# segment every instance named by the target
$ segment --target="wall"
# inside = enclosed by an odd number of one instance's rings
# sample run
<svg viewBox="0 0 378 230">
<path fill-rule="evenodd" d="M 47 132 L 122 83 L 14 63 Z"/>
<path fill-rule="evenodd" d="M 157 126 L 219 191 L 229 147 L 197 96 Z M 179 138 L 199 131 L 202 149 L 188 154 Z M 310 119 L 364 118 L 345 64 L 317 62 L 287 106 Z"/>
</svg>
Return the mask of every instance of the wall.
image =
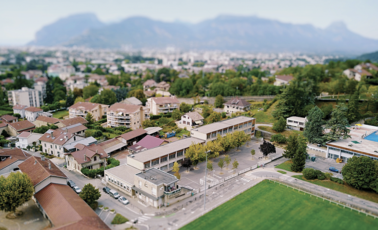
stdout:
<svg viewBox="0 0 378 230">
<path fill-rule="evenodd" d="M 140 170 L 143 170 L 144 168 L 144 163 L 137 161 L 133 158 L 132 157 L 128 157 L 127 160 L 127 164 L 136 168 Z"/>
<path fill-rule="evenodd" d="M 126 181 L 121 179 L 118 177 L 106 171 L 105 172 L 105 179 L 108 185 L 111 187 L 115 188 L 115 189 L 124 193 L 129 196 L 134 196 L 133 191 L 132 189 L 133 185 Z M 117 182 L 113 182 L 108 179 L 112 177 L 113 181 L 117 181 Z M 118 181 L 120 183 L 117 183 Z M 122 183 L 122 187 L 121 185 Z"/>
</svg>

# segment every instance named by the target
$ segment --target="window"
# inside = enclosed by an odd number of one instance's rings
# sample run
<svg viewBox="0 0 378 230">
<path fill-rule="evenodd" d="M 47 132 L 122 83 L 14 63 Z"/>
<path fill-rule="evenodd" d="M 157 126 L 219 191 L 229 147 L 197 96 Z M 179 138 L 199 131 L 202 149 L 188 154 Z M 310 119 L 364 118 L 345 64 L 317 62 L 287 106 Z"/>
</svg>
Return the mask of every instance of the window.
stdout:
<svg viewBox="0 0 378 230">
<path fill-rule="evenodd" d="M 289 123 L 293 123 L 293 121 L 292 120 L 288 120 Z"/>
<path fill-rule="evenodd" d="M 165 162 L 169 159 L 167 158 L 169 157 L 165 156 L 161 158 L 161 162 Z"/>
<path fill-rule="evenodd" d="M 183 150 L 179 151 L 177 153 L 177 157 L 183 156 Z"/>
<path fill-rule="evenodd" d="M 229 127 L 228 130 L 228 132 L 232 132 L 232 127 Z"/>
<path fill-rule="evenodd" d="M 227 133 L 227 129 L 223 129 L 223 134 L 226 134 Z"/>
<path fill-rule="evenodd" d="M 95 157 L 94 155 L 94 161 L 98 160 L 97 159 L 96 155 Z"/>
<path fill-rule="evenodd" d="M 212 134 L 207 134 L 207 139 L 210 139 L 211 135 Z"/>
<path fill-rule="evenodd" d="M 237 130 L 238 128 L 237 124 L 235 127 L 234 125 L 234 130 Z"/>
<path fill-rule="evenodd" d="M 159 164 L 159 159 L 155 160 L 152 161 L 152 166 Z"/>
<path fill-rule="evenodd" d="M 169 164 L 169 168 L 172 169 L 174 165 L 174 163 L 173 162 Z"/>
<path fill-rule="evenodd" d="M 216 137 L 216 132 L 213 132 L 211 136 L 212 138 Z"/>
<path fill-rule="evenodd" d="M 144 163 L 144 167 L 146 168 L 150 168 L 150 162 L 146 162 L 148 163 Z"/>
<path fill-rule="evenodd" d="M 176 154 L 173 154 L 169 155 L 169 158 L 170 160 L 176 158 Z"/>
<path fill-rule="evenodd" d="M 156 188 L 152 188 L 152 194 L 156 196 L 157 194 L 157 192 Z"/>
</svg>

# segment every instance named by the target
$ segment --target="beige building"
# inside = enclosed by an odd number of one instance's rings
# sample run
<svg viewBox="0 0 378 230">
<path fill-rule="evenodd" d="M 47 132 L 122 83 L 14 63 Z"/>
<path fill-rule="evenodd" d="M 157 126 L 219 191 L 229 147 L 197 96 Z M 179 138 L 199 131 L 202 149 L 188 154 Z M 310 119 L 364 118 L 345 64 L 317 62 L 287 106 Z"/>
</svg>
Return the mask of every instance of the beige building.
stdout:
<svg viewBox="0 0 378 230">
<path fill-rule="evenodd" d="M 276 75 L 275 77 L 276 81 L 274 83 L 275 86 L 279 86 L 288 85 L 289 83 L 293 78 L 293 76 L 289 75 Z"/>
<path fill-rule="evenodd" d="M 77 124 L 82 124 L 84 125 L 88 123 L 86 119 L 82 117 L 73 117 L 75 118 L 71 118 L 63 120 L 59 120 L 59 123 L 56 125 L 60 128 L 69 126 Z"/>
<path fill-rule="evenodd" d="M 101 119 L 103 115 L 106 115 L 109 106 L 107 105 L 95 103 L 85 102 L 79 102 L 69 107 L 69 118 L 80 117 L 86 118 L 84 117 L 86 117 L 88 113 L 92 113 L 93 119 L 97 121 Z"/>
<path fill-rule="evenodd" d="M 166 113 L 171 113 L 176 109 L 180 110 L 180 104 L 179 100 L 175 97 L 152 97 L 154 98 L 148 98 L 146 106 L 150 109 L 150 113 L 151 113 L 154 115 L 158 115 L 161 113 L 165 114 Z"/>
<path fill-rule="evenodd" d="M 255 118 L 253 118 L 242 116 L 237 117 L 218 122 L 210 124 L 197 128 L 191 130 L 191 136 L 205 141 L 211 141 L 216 139 L 218 135 L 224 136 L 228 133 L 232 133 L 235 131 L 243 131 L 247 134 L 254 136 L 255 130 Z"/>
<path fill-rule="evenodd" d="M 11 136 L 16 136 L 23 132 L 31 131 L 35 129 L 35 125 L 32 123 L 26 120 L 22 121 L 13 123 L 9 123 L 7 127 L 8 134 Z"/>
<path fill-rule="evenodd" d="M 22 89 L 10 91 L 8 91 L 8 100 L 10 105 L 12 106 L 19 105 L 23 105 L 28 107 L 32 106 L 37 107 L 41 107 L 43 104 L 43 99 L 42 92 L 38 90 L 34 89 L 30 89 L 26 87 L 22 87 Z"/>
<path fill-rule="evenodd" d="M 120 103 L 115 103 L 108 109 L 107 116 L 107 123 L 108 127 L 116 127 L 123 126 L 135 130 L 142 127 L 142 123 L 145 119 L 144 109 L 143 106 L 137 105 L 128 104 Z"/>
<path fill-rule="evenodd" d="M 236 97 L 232 99 L 225 103 L 224 102 L 224 106 L 223 111 L 227 113 L 228 114 L 232 114 L 232 113 L 249 111 L 250 109 L 250 103 L 249 103 L 243 99 L 238 97 Z"/>
<path fill-rule="evenodd" d="M 42 116 L 38 116 L 36 120 L 32 123 L 34 123 L 36 127 L 46 126 L 53 125 L 58 125 L 60 121 L 59 119 L 51 117 Z"/>
<path fill-rule="evenodd" d="M 65 154 L 65 158 L 67 165 L 67 169 L 70 170 L 81 171 L 82 168 L 95 169 L 97 169 L 103 166 L 106 166 L 106 162 L 108 155 L 100 145 L 94 144 L 87 146 L 86 146 L 82 144 L 78 144 L 74 147 L 76 147 L 78 151 L 67 153 Z"/>
</svg>

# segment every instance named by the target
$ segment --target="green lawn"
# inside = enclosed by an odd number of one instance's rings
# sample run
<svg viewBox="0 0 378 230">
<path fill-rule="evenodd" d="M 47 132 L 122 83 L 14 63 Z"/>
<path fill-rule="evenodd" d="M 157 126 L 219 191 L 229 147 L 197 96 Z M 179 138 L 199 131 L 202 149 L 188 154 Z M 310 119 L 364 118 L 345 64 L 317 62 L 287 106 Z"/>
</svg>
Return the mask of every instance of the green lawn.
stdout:
<svg viewBox="0 0 378 230">
<path fill-rule="evenodd" d="M 13 114 L 13 111 L 7 110 L 0 110 L 0 116 L 9 114 Z"/>
<path fill-rule="evenodd" d="M 256 114 L 253 117 L 256 119 L 256 123 L 274 123 L 275 121 L 275 120 L 272 115 L 271 115 L 275 108 L 278 103 L 278 101 L 276 101 L 266 112 L 257 110 L 258 109 L 254 109 L 253 108 L 252 113 Z"/>
<path fill-rule="evenodd" d="M 109 135 L 109 138 L 114 138 L 120 135 L 116 134 L 107 132 L 103 132 L 103 134 Z"/>
<path fill-rule="evenodd" d="M 332 181 L 328 180 L 307 180 L 302 176 L 304 175 L 296 175 L 292 177 L 302 180 L 321 186 L 337 191 L 352 195 L 363 199 L 370 200 L 370 201 L 378 203 L 378 194 L 374 192 L 361 190 L 358 190 L 346 184 L 342 185 Z"/>
<path fill-rule="evenodd" d="M 53 113 L 53 117 L 56 118 L 61 119 L 65 116 L 68 116 L 69 115 L 69 111 L 67 110 L 63 110 L 61 111 L 60 111 Z"/>
<path fill-rule="evenodd" d="M 282 174 L 287 174 L 287 172 L 279 170 L 276 171 Z"/>
<path fill-rule="evenodd" d="M 286 161 L 276 166 L 275 168 L 284 169 L 282 170 L 290 171 L 291 173 L 291 168 L 292 162 L 293 161 L 289 160 L 287 161 Z"/>
<path fill-rule="evenodd" d="M 222 229 L 259 229 L 282 230 L 302 229 L 311 230 L 328 229 L 332 230 L 339 229 L 347 230 L 364 229 L 375 229 L 378 225 L 378 220 L 351 210 L 328 202 L 292 189 L 282 185 L 265 180 L 243 193 L 190 223 L 182 228 L 183 230 Z"/>
<path fill-rule="evenodd" d="M 288 130 L 288 129 L 280 133 L 281 134 L 285 136 L 286 137 L 288 137 L 293 134 L 299 135 L 303 136 L 303 132 L 302 131 L 292 130 Z M 259 126 L 258 128 L 260 129 L 274 134 L 278 134 L 279 133 L 275 131 L 271 128 L 273 127 L 267 126 Z"/>
<path fill-rule="evenodd" d="M 190 131 L 182 129 L 180 132 L 176 133 L 177 138 L 178 137 L 182 137 L 183 134 L 184 136 L 184 134 L 188 136 L 190 135 Z"/>
</svg>

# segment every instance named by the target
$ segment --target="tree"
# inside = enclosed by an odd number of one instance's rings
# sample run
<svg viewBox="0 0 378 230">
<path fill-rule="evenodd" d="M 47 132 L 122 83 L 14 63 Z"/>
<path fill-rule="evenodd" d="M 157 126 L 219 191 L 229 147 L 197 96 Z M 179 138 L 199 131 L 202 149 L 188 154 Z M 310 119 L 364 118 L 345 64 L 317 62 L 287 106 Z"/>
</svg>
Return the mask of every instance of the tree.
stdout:
<svg viewBox="0 0 378 230">
<path fill-rule="evenodd" d="M 308 120 L 305 124 L 305 129 L 303 133 L 303 134 L 307 139 L 310 143 L 319 143 L 319 144 L 323 142 L 323 129 L 322 124 L 323 126 L 323 122 L 322 118 L 325 117 L 323 113 L 320 108 L 316 106 L 310 110 L 306 120 Z"/>
<path fill-rule="evenodd" d="M 269 142 L 266 142 L 265 139 L 262 145 L 260 145 L 260 149 L 263 154 L 265 157 L 270 153 L 276 153 L 276 150 L 274 145 Z"/>
<path fill-rule="evenodd" d="M 306 161 L 307 154 L 306 150 L 307 146 L 305 138 L 299 135 L 298 134 L 297 141 L 298 145 L 293 158 L 292 157 L 292 162 L 293 162 L 291 166 L 291 170 L 295 172 L 300 172 L 304 169 Z"/>
<path fill-rule="evenodd" d="M 192 108 L 192 106 L 188 104 L 187 104 L 184 102 L 183 101 L 180 105 L 180 111 L 184 113 L 185 113 L 189 112 Z"/>
<path fill-rule="evenodd" d="M 74 104 L 78 103 L 79 102 L 85 102 L 84 98 L 80 97 L 77 97 L 75 100 Z"/>
<path fill-rule="evenodd" d="M 255 150 L 253 149 L 251 150 L 252 160 L 255 154 Z"/>
<path fill-rule="evenodd" d="M 143 101 L 144 101 L 146 97 L 143 91 L 144 90 L 138 89 L 134 90 L 133 90 L 128 93 L 128 97 L 135 97 L 140 100 Z"/>
<path fill-rule="evenodd" d="M 212 161 L 208 161 L 207 164 L 207 169 L 211 171 L 213 171 L 213 162 Z"/>
<path fill-rule="evenodd" d="M 236 132 L 232 133 L 232 138 L 236 148 L 238 149 L 241 146 L 249 139 L 250 139 L 250 136 L 243 131 L 234 131 Z"/>
<path fill-rule="evenodd" d="M 325 127 L 327 129 L 331 129 L 329 130 L 331 131 L 324 135 L 324 142 L 333 141 L 339 140 L 341 137 L 344 139 L 350 138 L 350 134 L 349 136 L 350 131 L 347 126 L 349 125 L 347 117 L 347 107 L 344 105 L 337 105 L 331 115 L 331 118 L 327 123 Z"/>
<path fill-rule="evenodd" d="M 341 172 L 346 183 L 353 187 L 357 189 L 362 189 L 366 190 L 370 188 L 374 189 L 374 185 L 377 180 L 378 172 L 378 163 L 368 157 L 364 156 L 359 157 L 355 156 L 348 159 L 347 163 L 343 167 Z"/>
<path fill-rule="evenodd" d="M 172 171 L 173 171 L 175 176 L 176 176 L 177 179 L 180 179 L 181 177 L 181 175 L 179 173 L 179 166 L 177 162 L 175 162 L 173 166 Z"/>
<path fill-rule="evenodd" d="M 214 106 L 217 108 L 223 108 L 223 99 L 222 95 L 218 95 L 217 97 L 216 95 Z"/>
<path fill-rule="evenodd" d="M 88 124 L 93 124 L 94 122 L 93 115 L 89 112 L 88 112 L 85 119 L 88 121 Z"/>
<path fill-rule="evenodd" d="M 128 88 L 124 87 L 123 88 L 115 89 L 116 90 L 112 89 L 115 93 L 116 94 L 117 102 L 120 102 L 126 98 L 128 94 L 129 90 Z"/>
<path fill-rule="evenodd" d="M 0 178 L 0 210 L 7 212 L 15 213 L 17 208 L 26 202 L 30 200 L 33 195 L 34 191 L 34 187 L 32 182 L 28 175 L 20 172 L 14 173 L 13 172 L 6 178 L 2 176 Z"/>
<path fill-rule="evenodd" d="M 205 153 L 205 148 L 201 143 L 195 144 L 192 143 L 189 147 L 185 152 L 185 157 L 190 159 L 191 160 L 193 165 L 196 166 L 199 162 L 204 160 L 206 156 Z"/>
<path fill-rule="evenodd" d="M 205 119 L 205 123 L 208 124 L 209 124 L 220 121 L 221 119 L 221 113 L 215 112 L 213 112 Z"/>
<path fill-rule="evenodd" d="M 298 143 L 296 135 L 293 134 L 289 136 L 288 140 L 288 144 L 285 149 L 283 156 L 286 158 L 292 159 L 293 158 L 298 147 Z"/>
<path fill-rule="evenodd" d="M 79 196 L 90 206 L 92 207 L 92 206 L 101 196 L 101 194 L 98 188 L 97 190 L 92 184 L 88 183 L 83 187 L 82 191 Z"/>
<path fill-rule="evenodd" d="M 227 169 L 231 161 L 231 157 L 230 159 L 229 155 L 225 155 L 225 156 L 224 160 L 227 166 Z"/>
<path fill-rule="evenodd" d="M 222 170 L 224 166 L 224 159 L 222 158 L 221 157 L 218 163 L 218 165 L 221 169 Z"/>
<path fill-rule="evenodd" d="M 111 105 L 117 102 L 116 93 L 115 95 L 114 91 L 108 89 L 104 89 L 103 91 L 102 89 L 99 100 L 101 104 Z"/>
<path fill-rule="evenodd" d="M 100 88 L 93 84 L 91 84 L 83 88 L 83 98 L 86 99 L 91 97 L 97 94 L 98 94 L 99 89 Z"/>
<path fill-rule="evenodd" d="M 83 97 L 83 89 L 74 88 L 73 93 L 74 98 L 76 99 L 78 97 Z"/>
<path fill-rule="evenodd" d="M 276 131 L 277 132 L 283 132 L 285 130 L 286 124 L 286 120 L 282 117 L 280 117 L 273 125 L 272 129 Z"/>
<path fill-rule="evenodd" d="M 224 149 L 219 140 L 218 139 L 216 140 L 207 142 L 205 146 L 205 151 L 208 152 L 209 150 L 209 158 L 215 158 L 219 156 L 219 152 L 224 151 Z"/>
<path fill-rule="evenodd" d="M 181 119 L 181 114 L 179 110 L 175 109 L 175 111 L 174 109 L 172 113 L 172 117 L 174 120 L 178 120 Z"/>
<path fill-rule="evenodd" d="M 59 102 L 61 100 L 66 100 L 66 95 L 64 91 L 60 90 L 56 90 L 56 92 L 54 89 L 54 102 Z"/>
<path fill-rule="evenodd" d="M 349 122 L 359 121 L 357 120 L 359 120 L 361 116 L 359 110 L 359 94 L 358 90 L 356 90 L 348 102 L 347 118 Z"/>
<path fill-rule="evenodd" d="M 234 161 L 232 165 L 233 165 L 233 169 L 236 170 L 237 169 L 239 164 L 237 160 L 235 158 Z"/>
<path fill-rule="evenodd" d="M 190 158 L 184 158 L 181 164 L 183 167 L 187 168 L 187 170 L 192 166 L 192 162 L 191 162 Z"/>
<path fill-rule="evenodd" d="M 223 147 L 226 152 L 231 149 L 235 147 L 236 147 L 235 143 L 233 139 L 233 135 L 231 133 L 227 133 L 226 136 L 222 137 L 219 134 L 217 138 L 217 139 L 221 140 L 220 142 Z"/>
</svg>

